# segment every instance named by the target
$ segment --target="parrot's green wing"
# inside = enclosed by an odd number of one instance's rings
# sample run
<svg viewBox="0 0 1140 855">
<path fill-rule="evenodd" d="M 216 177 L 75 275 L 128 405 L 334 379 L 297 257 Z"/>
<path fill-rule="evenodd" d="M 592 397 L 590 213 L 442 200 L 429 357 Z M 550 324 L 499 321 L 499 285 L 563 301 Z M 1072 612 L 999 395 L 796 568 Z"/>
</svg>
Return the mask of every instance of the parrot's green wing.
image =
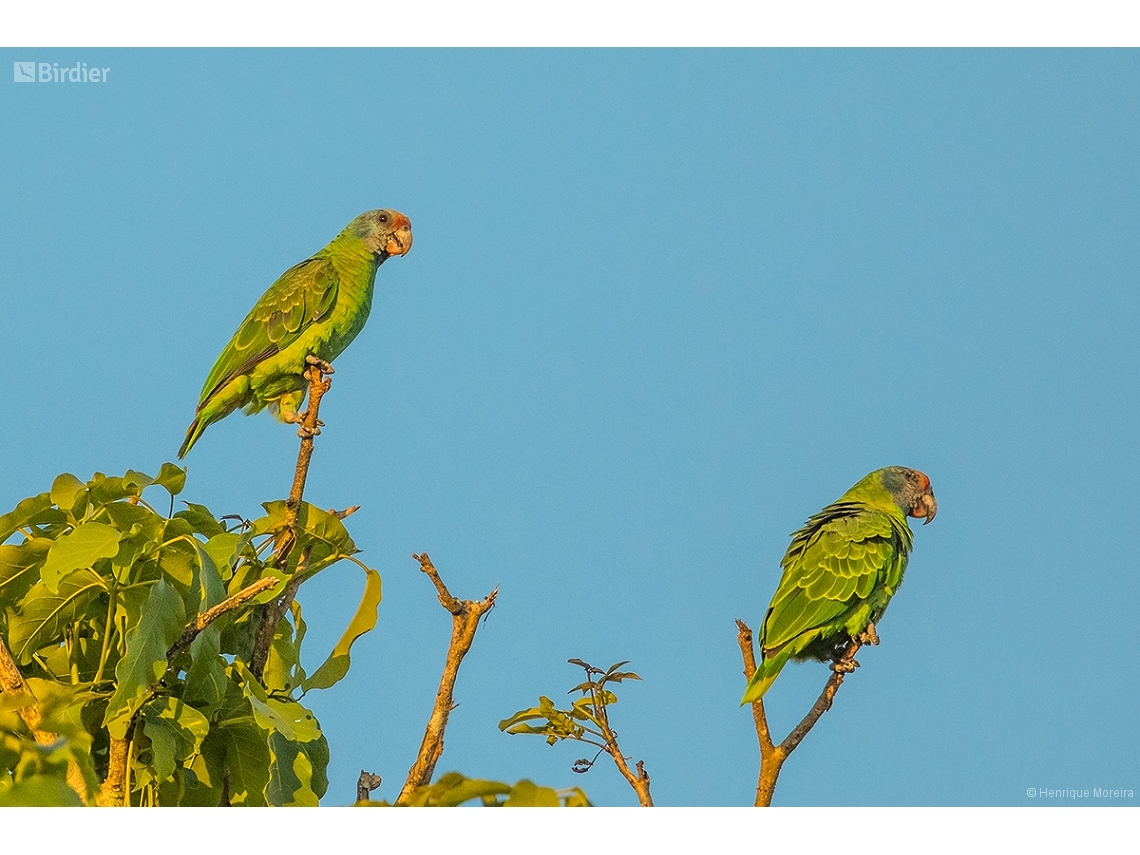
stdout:
<svg viewBox="0 0 1140 855">
<path fill-rule="evenodd" d="M 891 514 L 853 502 L 837 502 L 813 517 L 796 533 L 782 562 L 784 572 L 761 629 L 759 644 L 763 659 L 750 682 L 743 701 L 750 702 L 762 696 L 791 656 L 820 656 L 845 633 L 855 635 L 882 612 L 902 577 L 912 536 L 904 518 L 894 519 Z"/>
<path fill-rule="evenodd" d="M 820 629 L 829 628 L 846 612 L 869 598 L 878 582 L 887 581 L 888 567 L 895 553 L 896 529 L 887 513 L 865 511 L 834 517 L 820 525 L 812 535 L 794 540 L 783 562 L 785 571 L 767 615 L 761 640 L 764 651 L 774 651 L 788 644 L 800 649 L 794 642 Z"/>
<path fill-rule="evenodd" d="M 289 346 L 311 325 L 327 316 L 336 303 L 339 281 L 336 270 L 328 259 L 318 256 L 302 262 L 286 271 L 263 295 L 240 326 L 217 360 L 205 383 L 200 397 L 199 410 L 215 394 L 236 378 L 249 373 L 261 362 Z"/>
</svg>

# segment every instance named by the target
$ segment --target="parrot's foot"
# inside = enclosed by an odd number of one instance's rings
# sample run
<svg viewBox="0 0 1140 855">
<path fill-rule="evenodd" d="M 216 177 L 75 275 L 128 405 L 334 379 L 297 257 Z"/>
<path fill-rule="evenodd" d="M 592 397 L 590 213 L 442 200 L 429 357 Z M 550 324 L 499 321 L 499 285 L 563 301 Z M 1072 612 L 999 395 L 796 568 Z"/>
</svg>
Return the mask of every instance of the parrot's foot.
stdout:
<svg viewBox="0 0 1140 855">
<path fill-rule="evenodd" d="M 862 645 L 869 645 L 876 646 L 880 644 L 880 640 L 875 627 L 874 623 L 869 623 L 867 627 L 864 631 L 856 640 Z"/>
<path fill-rule="evenodd" d="M 298 436 L 304 439 L 310 439 L 320 434 L 321 432 L 320 428 L 324 426 L 324 422 L 318 419 L 314 428 L 310 430 L 302 423 L 298 430 Z"/>
<path fill-rule="evenodd" d="M 312 366 L 316 366 L 323 374 L 328 375 L 335 373 L 333 368 L 330 363 L 311 354 L 306 357 L 306 364 Z"/>
<path fill-rule="evenodd" d="M 303 423 L 303 415 L 295 411 L 279 410 L 279 416 L 281 420 L 287 423 L 299 425 Z"/>
<path fill-rule="evenodd" d="M 853 658 L 851 659 L 843 659 L 833 662 L 830 667 L 833 672 L 840 674 L 847 674 L 853 672 L 860 664 Z"/>
</svg>

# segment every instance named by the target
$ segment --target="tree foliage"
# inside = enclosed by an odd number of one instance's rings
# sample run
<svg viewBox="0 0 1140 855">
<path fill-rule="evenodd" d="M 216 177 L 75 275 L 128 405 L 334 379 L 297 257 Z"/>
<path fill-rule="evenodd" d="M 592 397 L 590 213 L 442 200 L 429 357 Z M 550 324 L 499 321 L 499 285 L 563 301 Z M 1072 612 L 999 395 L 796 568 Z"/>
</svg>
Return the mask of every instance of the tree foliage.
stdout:
<svg viewBox="0 0 1140 855">
<path fill-rule="evenodd" d="M 132 470 L 121 476 L 94 475 L 87 483 L 66 472 L 55 479 L 49 491 L 25 499 L 0 519 L 0 632 L 23 679 L 22 691 L 0 694 L 0 804 L 76 804 L 81 797 L 67 782 L 69 768 L 82 774 L 89 803 L 114 770 L 116 750 L 126 749 L 123 803 L 154 805 L 315 805 L 327 787 L 328 745 L 315 716 L 302 702 L 308 690 L 330 688 L 347 673 L 352 642 L 375 625 L 382 587 L 379 574 L 353 557 L 359 551 L 338 516 L 305 503 L 298 508 L 295 546 L 280 567 L 271 548 L 285 521 L 284 502 L 266 502 L 264 515 L 252 521 L 215 515 L 203 505 L 188 503 L 174 513 L 175 498 L 184 488 L 186 471 L 167 462 L 155 478 Z M 290 602 L 287 618 L 278 623 L 260 681 L 250 673 L 249 662 L 261 615 L 295 574 L 303 581 L 344 559 L 358 564 L 365 576 L 362 601 L 332 653 L 309 675 L 300 662 L 306 627 L 299 602 Z M 40 744 L 21 710 L 37 709 L 38 728 L 57 737 L 50 745 Z M 166 512 L 152 503 L 163 492 L 168 496 Z"/>
</svg>

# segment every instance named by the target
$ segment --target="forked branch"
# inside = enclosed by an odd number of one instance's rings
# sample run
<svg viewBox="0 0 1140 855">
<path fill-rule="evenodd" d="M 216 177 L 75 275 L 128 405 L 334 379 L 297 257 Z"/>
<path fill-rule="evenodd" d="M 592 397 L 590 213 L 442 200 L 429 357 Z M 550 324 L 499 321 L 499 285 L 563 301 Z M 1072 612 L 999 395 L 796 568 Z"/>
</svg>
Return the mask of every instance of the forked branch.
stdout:
<svg viewBox="0 0 1140 855">
<path fill-rule="evenodd" d="M 778 745 L 773 743 L 762 699 L 755 700 L 751 705 L 760 751 L 761 761 L 754 806 L 770 806 L 779 774 L 786 760 L 826 711 L 831 708 L 834 698 L 846 675 L 856 668 L 855 655 L 862 645 L 861 640 L 851 640 L 841 656 L 832 666 L 832 672 L 821 694 L 807 714 Z M 752 630 L 741 620 L 737 620 L 737 639 L 741 651 L 746 679 L 750 679 L 756 669 L 755 655 Z"/>
<path fill-rule="evenodd" d="M 427 553 L 413 555 L 436 588 L 440 603 L 453 616 L 452 632 L 440 684 L 421 746 L 401 791 L 394 803 L 403 804 L 416 788 L 430 783 L 437 762 L 443 751 L 444 735 L 450 713 L 453 708 L 454 687 L 459 668 L 463 659 L 471 647 L 479 622 L 494 606 L 497 595 L 497 588 L 481 601 L 461 600 L 451 595 Z"/>
</svg>

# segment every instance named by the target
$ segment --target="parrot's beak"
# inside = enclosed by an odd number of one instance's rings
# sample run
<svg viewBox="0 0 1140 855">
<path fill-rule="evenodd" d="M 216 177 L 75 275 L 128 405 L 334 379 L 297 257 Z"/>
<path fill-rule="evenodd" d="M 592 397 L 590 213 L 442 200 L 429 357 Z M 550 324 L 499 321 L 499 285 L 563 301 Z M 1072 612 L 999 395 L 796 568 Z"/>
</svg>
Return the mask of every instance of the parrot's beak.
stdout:
<svg viewBox="0 0 1140 855">
<path fill-rule="evenodd" d="M 399 215 L 393 223 L 397 228 L 388 239 L 384 249 L 388 256 L 401 255 L 406 255 L 410 249 L 413 241 L 410 222 L 405 216 Z"/>
<path fill-rule="evenodd" d="M 924 518 L 924 525 L 932 521 L 937 513 L 937 502 L 932 492 L 928 491 L 920 495 L 911 509 L 909 515 L 915 518 Z"/>
</svg>

